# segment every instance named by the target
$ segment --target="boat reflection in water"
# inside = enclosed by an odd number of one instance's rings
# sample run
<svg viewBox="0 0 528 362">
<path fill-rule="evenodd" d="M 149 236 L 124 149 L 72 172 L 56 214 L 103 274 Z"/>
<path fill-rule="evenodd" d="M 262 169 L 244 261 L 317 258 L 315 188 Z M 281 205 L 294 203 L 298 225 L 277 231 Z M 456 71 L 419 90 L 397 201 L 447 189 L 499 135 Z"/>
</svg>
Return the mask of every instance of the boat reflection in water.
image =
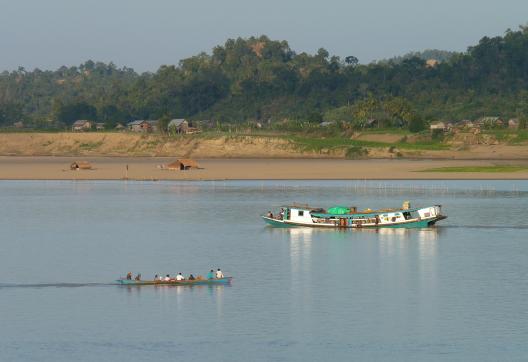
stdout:
<svg viewBox="0 0 528 362">
<path fill-rule="evenodd" d="M 408 261 L 417 262 L 420 270 L 426 272 L 432 272 L 437 254 L 437 244 L 440 234 L 445 231 L 438 227 L 418 229 L 395 228 L 361 229 L 325 229 L 298 227 L 300 228 L 266 228 L 270 233 L 281 235 L 289 242 L 292 276 L 299 272 L 306 272 L 310 269 L 313 241 L 330 243 L 333 250 L 342 248 L 342 252 L 354 250 L 355 247 L 360 248 L 366 242 L 373 246 L 378 258 L 386 259 L 390 262 L 404 263 Z M 356 244 L 351 247 L 350 243 Z M 345 249 L 344 245 L 348 245 Z"/>
<path fill-rule="evenodd" d="M 271 233 L 275 233 L 279 235 L 289 235 L 290 241 L 299 242 L 311 242 L 314 235 L 328 235 L 332 238 L 344 239 L 349 235 L 359 235 L 363 234 L 370 235 L 378 235 L 378 241 L 408 240 L 417 236 L 420 241 L 437 241 L 439 234 L 443 231 L 438 227 L 416 229 L 401 228 L 353 229 L 335 229 L 302 227 L 284 228 L 272 228 L 266 227 L 265 230 Z"/>
<path fill-rule="evenodd" d="M 320 296 L 321 290 L 320 277 L 324 275 L 326 290 L 331 290 L 338 295 L 347 293 L 351 288 L 361 301 L 361 295 L 376 292 L 399 296 L 402 290 L 413 289 L 413 302 L 417 307 L 410 312 L 425 320 L 433 315 L 438 292 L 438 241 L 442 233 L 446 231 L 441 228 L 405 229 L 324 229 L 298 227 L 300 228 L 265 228 L 272 234 L 275 241 L 282 239 L 289 250 L 290 271 L 290 287 L 292 302 L 290 313 L 302 319 L 302 313 L 318 312 L 322 301 Z M 303 324 L 299 323 L 298 329 L 304 328 Z"/>
</svg>

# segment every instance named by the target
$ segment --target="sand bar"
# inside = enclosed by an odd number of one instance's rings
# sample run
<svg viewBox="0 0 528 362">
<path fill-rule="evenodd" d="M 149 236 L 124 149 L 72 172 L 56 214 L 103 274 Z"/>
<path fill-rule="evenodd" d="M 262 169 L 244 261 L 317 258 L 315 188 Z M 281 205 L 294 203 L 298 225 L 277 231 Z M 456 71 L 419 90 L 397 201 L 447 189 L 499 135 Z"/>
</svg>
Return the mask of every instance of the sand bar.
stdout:
<svg viewBox="0 0 528 362">
<path fill-rule="evenodd" d="M 353 160 L 327 159 L 197 159 L 203 169 L 183 171 L 170 171 L 160 169 L 156 166 L 172 162 L 175 158 L 157 157 L 136 157 L 132 158 L 114 157 L 66 157 L 38 156 L 30 157 L 0 156 L 0 179 L 10 180 L 121 180 L 127 177 L 131 180 L 197 180 L 306 179 L 349 179 L 353 180 L 376 179 L 528 179 L 528 171 L 504 172 L 418 172 L 425 169 L 441 167 L 512 165 L 528 166 L 528 161 L 440 160 Z M 69 167 L 74 160 L 90 161 L 95 169 L 72 171 Z"/>
</svg>

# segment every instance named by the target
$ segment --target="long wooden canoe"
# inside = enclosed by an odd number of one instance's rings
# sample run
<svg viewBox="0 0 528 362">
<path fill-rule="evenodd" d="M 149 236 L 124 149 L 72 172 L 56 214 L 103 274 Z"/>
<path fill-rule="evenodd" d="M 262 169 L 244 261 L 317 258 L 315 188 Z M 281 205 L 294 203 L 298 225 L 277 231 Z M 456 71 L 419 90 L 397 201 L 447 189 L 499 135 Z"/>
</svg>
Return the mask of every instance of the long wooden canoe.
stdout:
<svg viewBox="0 0 528 362">
<path fill-rule="evenodd" d="M 119 279 L 115 281 L 120 285 L 134 286 L 153 285 L 187 286 L 192 285 L 223 285 L 231 283 L 232 277 L 225 277 L 216 279 L 187 280 L 178 281 L 174 280 L 169 281 L 149 280 L 142 280 L 140 281 L 124 279 Z"/>
</svg>

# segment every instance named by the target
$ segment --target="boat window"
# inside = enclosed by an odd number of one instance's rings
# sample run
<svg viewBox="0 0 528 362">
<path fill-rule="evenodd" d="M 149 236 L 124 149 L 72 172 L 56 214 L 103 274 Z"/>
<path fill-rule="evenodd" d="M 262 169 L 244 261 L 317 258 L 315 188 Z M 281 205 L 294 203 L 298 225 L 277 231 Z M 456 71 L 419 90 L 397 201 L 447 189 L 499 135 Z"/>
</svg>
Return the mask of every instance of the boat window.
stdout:
<svg viewBox="0 0 528 362">
<path fill-rule="evenodd" d="M 298 212 L 298 216 L 304 216 L 304 211 L 300 210 Z"/>
</svg>

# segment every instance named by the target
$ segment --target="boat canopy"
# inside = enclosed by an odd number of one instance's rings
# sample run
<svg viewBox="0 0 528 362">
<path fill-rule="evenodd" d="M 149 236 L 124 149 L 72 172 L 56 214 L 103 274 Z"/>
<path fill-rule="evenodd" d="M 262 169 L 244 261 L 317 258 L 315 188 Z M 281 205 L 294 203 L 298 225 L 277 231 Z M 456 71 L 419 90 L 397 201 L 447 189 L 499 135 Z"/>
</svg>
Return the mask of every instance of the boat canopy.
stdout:
<svg viewBox="0 0 528 362">
<path fill-rule="evenodd" d="M 402 212 L 415 212 L 419 210 L 419 208 L 406 209 L 394 210 L 374 210 L 369 212 L 357 213 L 330 213 L 331 209 L 330 208 L 327 213 L 312 212 L 311 215 L 316 217 L 323 218 L 329 218 L 339 216 L 351 218 L 360 217 L 374 217 L 375 215 L 379 215 L 391 213 Z"/>
<path fill-rule="evenodd" d="M 327 211 L 328 214 L 340 214 L 338 215 L 346 214 L 350 214 L 351 209 L 347 207 L 341 206 L 334 206 L 330 208 Z"/>
</svg>

